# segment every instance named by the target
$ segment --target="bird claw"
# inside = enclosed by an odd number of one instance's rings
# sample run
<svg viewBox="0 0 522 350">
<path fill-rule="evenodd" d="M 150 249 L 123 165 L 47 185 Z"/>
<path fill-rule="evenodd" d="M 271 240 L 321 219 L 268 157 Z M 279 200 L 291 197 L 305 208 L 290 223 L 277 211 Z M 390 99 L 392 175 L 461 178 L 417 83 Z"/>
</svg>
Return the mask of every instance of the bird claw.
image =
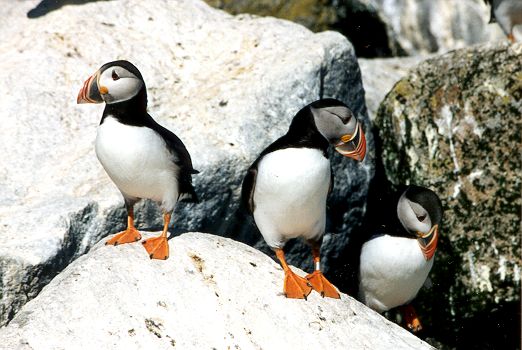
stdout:
<svg viewBox="0 0 522 350">
<path fill-rule="evenodd" d="M 148 253 L 151 259 L 157 259 L 166 260 L 169 255 L 169 249 L 168 242 L 166 236 L 162 236 L 150 238 L 142 242 L 144 247 Z"/>
<path fill-rule="evenodd" d="M 311 293 L 312 285 L 304 278 L 297 275 L 290 270 L 287 272 L 285 272 L 284 287 L 283 291 L 286 297 L 289 298 L 303 299 L 307 300 L 307 296 Z"/>
<path fill-rule="evenodd" d="M 114 246 L 126 243 L 132 243 L 140 240 L 141 239 L 141 235 L 137 229 L 133 227 L 128 227 L 126 230 L 119 233 L 115 235 L 110 239 L 106 241 L 105 245 L 114 245 Z"/>
<path fill-rule="evenodd" d="M 310 283 L 313 289 L 317 291 L 323 297 L 328 297 L 338 299 L 340 299 L 340 295 L 336 289 L 324 276 L 321 271 L 317 270 L 310 274 L 305 277 Z"/>
</svg>

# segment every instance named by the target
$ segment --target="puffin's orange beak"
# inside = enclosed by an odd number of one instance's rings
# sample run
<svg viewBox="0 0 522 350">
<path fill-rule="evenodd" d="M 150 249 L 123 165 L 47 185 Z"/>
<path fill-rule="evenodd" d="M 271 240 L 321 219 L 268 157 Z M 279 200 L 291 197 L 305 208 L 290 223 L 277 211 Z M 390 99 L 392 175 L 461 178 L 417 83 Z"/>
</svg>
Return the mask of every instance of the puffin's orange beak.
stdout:
<svg viewBox="0 0 522 350">
<path fill-rule="evenodd" d="M 364 159 L 366 151 L 366 138 L 361 125 L 358 121 L 355 129 L 355 133 L 353 135 L 347 134 L 342 136 L 341 139 L 335 146 L 336 151 L 340 153 L 344 156 L 360 161 Z"/>
<path fill-rule="evenodd" d="M 438 225 L 434 225 L 428 233 L 424 234 L 420 232 L 417 232 L 418 241 L 421 249 L 424 256 L 427 261 L 433 258 L 437 246 L 438 240 Z"/>
<path fill-rule="evenodd" d="M 77 104 L 88 103 L 100 103 L 104 102 L 99 91 L 97 81 L 98 72 L 97 72 L 86 80 L 83 85 L 78 94 L 77 99 Z"/>
</svg>

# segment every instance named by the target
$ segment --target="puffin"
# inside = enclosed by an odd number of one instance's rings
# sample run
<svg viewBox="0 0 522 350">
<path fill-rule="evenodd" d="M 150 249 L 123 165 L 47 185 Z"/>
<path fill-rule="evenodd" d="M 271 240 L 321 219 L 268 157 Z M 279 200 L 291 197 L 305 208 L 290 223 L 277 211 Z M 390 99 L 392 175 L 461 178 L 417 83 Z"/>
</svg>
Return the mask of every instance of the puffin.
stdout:
<svg viewBox="0 0 522 350">
<path fill-rule="evenodd" d="M 443 215 L 442 203 L 436 193 L 427 188 L 415 185 L 404 186 L 381 201 L 379 210 L 374 221 L 374 229 L 361 247 L 358 274 L 358 299 L 367 306 L 380 313 L 399 307 L 407 328 L 414 332 L 419 332 L 423 328 L 411 303 L 423 285 L 427 284 L 428 275 L 432 267 L 439 237 L 439 230 Z"/>
<path fill-rule="evenodd" d="M 512 43 L 516 42 L 516 38 L 513 34 L 513 28 L 518 25 L 522 25 L 522 0 L 485 0 L 485 2 L 491 6 L 491 14 L 490 23 L 497 22 Z"/>
<path fill-rule="evenodd" d="M 347 106 L 339 100 L 329 98 L 316 101 L 304 107 L 296 114 L 291 122 L 287 133 L 268 146 L 250 166 L 242 183 L 241 204 L 254 219 L 255 223 L 267 244 L 274 252 L 284 271 L 283 293 L 287 298 L 306 299 L 311 292 L 312 288 L 324 297 L 340 298 L 339 292 L 322 274 L 320 260 L 320 250 L 326 224 L 326 202 L 328 194 L 332 191 L 334 179 L 327 150 L 331 144 L 338 153 L 360 162 L 364 159 L 366 151 L 366 140 L 361 124 Z M 294 273 L 287 264 L 283 249 L 287 241 L 294 238 L 302 238 L 310 245 L 315 269 L 312 273 L 303 278 Z"/>
<path fill-rule="evenodd" d="M 96 155 L 108 175 L 115 184 L 123 196 L 127 213 L 127 228 L 107 241 L 107 245 L 116 245 L 135 242 L 141 240 L 141 235 L 134 225 L 134 206 L 140 199 L 151 199 L 159 204 L 163 214 L 163 230 L 160 236 L 148 239 L 142 242 L 151 259 L 167 259 L 169 255 L 167 232 L 172 213 L 178 201 L 198 202 L 192 182 L 192 175 L 199 172 L 193 168 L 190 155 L 182 141 L 173 133 L 156 122 L 147 112 L 147 94 L 145 82 L 139 70 L 131 63 L 125 60 L 118 60 L 105 64 L 85 81 L 78 94 L 77 103 L 105 103 L 105 107 L 97 132 L 95 144 Z"/>
</svg>

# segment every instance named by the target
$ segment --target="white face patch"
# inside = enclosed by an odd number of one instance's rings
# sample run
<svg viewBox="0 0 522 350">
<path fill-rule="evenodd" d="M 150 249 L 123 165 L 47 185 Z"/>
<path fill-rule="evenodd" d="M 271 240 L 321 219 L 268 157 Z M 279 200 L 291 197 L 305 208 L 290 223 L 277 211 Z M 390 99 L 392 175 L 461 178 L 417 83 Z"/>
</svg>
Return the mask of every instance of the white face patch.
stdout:
<svg viewBox="0 0 522 350">
<path fill-rule="evenodd" d="M 411 201 L 403 194 L 399 200 L 397 208 L 397 214 L 399 219 L 401 223 L 408 231 L 413 232 L 420 232 L 425 233 L 429 232 L 432 226 L 431 223 L 431 219 L 426 210 L 422 206 L 417 203 Z"/>
<path fill-rule="evenodd" d="M 113 66 L 106 69 L 100 76 L 98 82 L 98 87 L 100 90 L 101 95 L 104 101 L 108 104 L 116 103 L 128 100 L 136 96 L 143 86 L 143 81 L 132 73 L 121 67 L 117 66 Z M 104 93 L 104 88 L 106 88 L 108 92 Z"/>
</svg>

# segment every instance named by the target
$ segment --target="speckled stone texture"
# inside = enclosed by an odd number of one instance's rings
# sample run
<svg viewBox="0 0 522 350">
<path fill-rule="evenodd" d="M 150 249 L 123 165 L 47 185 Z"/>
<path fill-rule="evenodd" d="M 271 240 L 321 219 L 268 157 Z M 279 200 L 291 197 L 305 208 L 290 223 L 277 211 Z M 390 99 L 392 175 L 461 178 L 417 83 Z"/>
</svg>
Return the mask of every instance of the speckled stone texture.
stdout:
<svg viewBox="0 0 522 350">
<path fill-rule="evenodd" d="M 379 106 L 385 97 L 395 84 L 398 81 L 407 75 L 410 69 L 416 67 L 419 63 L 428 58 L 427 56 L 412 56 L 408 57 L 379 58 L 367 59 L 358 59 L 365 92 L 365 101 L 371 121 L 376 117 Z"/>
<path fill-rule="evenodd" d="M 71 264 L 46 287 L 37 298 L 26 304 L 9 325 L 0 330 L 0 348 L 25 350 L 56 349 L 310 349 L 433 349 L 429 345 L 344 294 L 338 299 L 322 298 L 314 291 L 307 300 L 286 299 L 282 294 L 283 270 L 268 257 L 255 249 L 229 239 L 201 233 L 189 233 L 170 239 L 171 257 L 167 261 L 150 260 L 140 243 L 122 245 L 117 247 L 100 244 Z M 296 269 L 300 275 L 305 273 Z"/>
<path fill-rule="evenodd" d="M 490 324 L 492 332 L 508 337 L 519 327 L 520 295 L 521 244 L 520 237 L 521 188 L 522 66 L 522 45 L 481 46 L 456 51 L 423 62 L 405 78 L 399 81 L 381 104 L 376 121 L 383 144 L 382 158 L 388 178 L 395 184 L 413 183 L 430 187 L 440 195 L 445 209 L 440 245 L 432 273 L 434 286 L 422 299 L 434 326 L 455 332 L 463 338 L 472 335 L 479 344 L 481 338 L 491 342 L 491 337 L 473 327 Z"/>
</svg>

